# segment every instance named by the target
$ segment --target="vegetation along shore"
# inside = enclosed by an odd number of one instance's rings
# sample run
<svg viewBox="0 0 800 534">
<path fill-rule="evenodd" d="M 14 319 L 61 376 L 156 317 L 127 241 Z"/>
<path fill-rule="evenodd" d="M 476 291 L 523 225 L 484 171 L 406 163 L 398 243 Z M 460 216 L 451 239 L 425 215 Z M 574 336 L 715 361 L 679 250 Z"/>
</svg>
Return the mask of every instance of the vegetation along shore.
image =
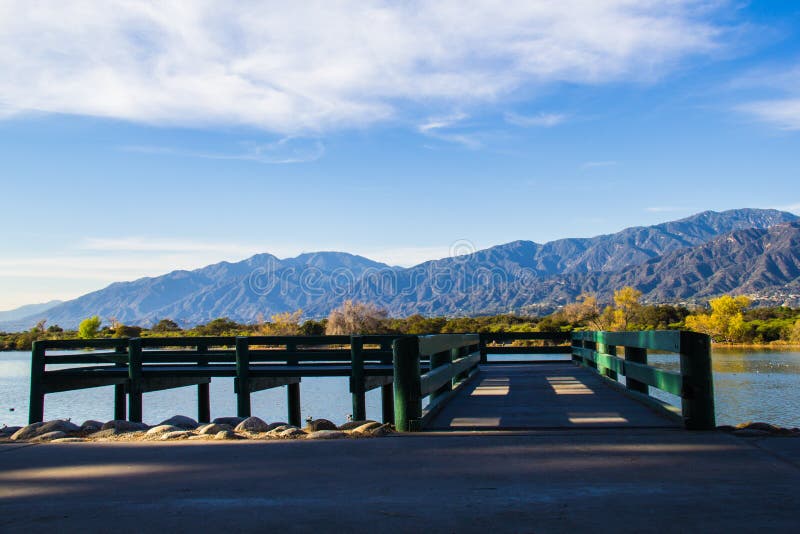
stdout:
<svg viewBox="0 0 800 534">
<path fill-rule="evenodd" d="M 35 340 L 125 337 L 136 337 L 270 335 L 377 334 L 424 334 L 470 332 L 568 332 L 578 330 L 612 330 L 686 329 L 709 334 L 717 346 L 744 348 L 777 348 L 800 347 L 800 309 L 783 306 L 752 308 L 748 297 L 726 295 L 710 300 L 707 306 L 691 310 L 683 305 L 640 303 L 641 293 L 629 286 L 614 292 L 614 301 L 602 306 L 595 296 L 586 294 L 555 312 L 541 317 L 506 314 L 469 317 L 426 317 L 418 314 L 403 318 L 394 318 L 372 304 L 348 301 L 334 311 L 326 318 L 304 320 L 302 310 L 273 315 L 269 321 L 260 320 L 252 324 L 241 324 L 224 317 L 215 319 L 205 324 L 184 327 L 165 317 L 149 327 L 124 325 L 112 318 L 104 320 L 97 316 L 85 319 L 76 330 L 63 329 L 57 325 L 50 325 L 44 320 L 28 331 L 9 333 L 0 331 L 0 351 L 29 350 Z"/>
</svg>

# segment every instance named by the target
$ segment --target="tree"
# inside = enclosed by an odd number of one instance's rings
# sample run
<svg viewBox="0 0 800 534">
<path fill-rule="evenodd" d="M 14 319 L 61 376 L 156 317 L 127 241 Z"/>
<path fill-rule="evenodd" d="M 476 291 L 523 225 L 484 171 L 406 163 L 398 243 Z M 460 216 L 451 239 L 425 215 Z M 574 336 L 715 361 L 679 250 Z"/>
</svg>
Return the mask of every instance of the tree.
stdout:
<svg viewBox="0 0 800 534">
<path fill-rule="evenodd" d="M 794 324 L 790 334 L 790 341 L 797 343 L 800 343 L 800 319 L 798 319 Z"/>
<path fill-rule="evenodd" d="M 213 336 L 232 335 L 238 335 L 239 331 L 243 330 L 243 326 L 226 317 L 214 319 L 205 325 L 196 326 L 196 330 L 199 335 Z"/>
<path fill-rule="evenodd" d="M 114 338 L 129 338 L 140 337 L 143 328 L 136 326 L 130 326 L 122 324 L 118 324 L 115 329 Z"/>
<path fill-rule="evenodd" d="M 300 334 L 300 320 L 303 314 L 303 310 L 297 310 L 294 312 L 287 312 L 276 314 L 271 316 L 271 322 L 262 324 L 259 329 L 261 334 L 265 335 L 282 336 L 294 336 Z"/>
<path fill-rule="evenodd" d="M 733 342 L 741 341 L 747 330 L 747 326 L 744 320 L 743 312 L 750 304 L 750 300 L 744 296 L 733 297 L 725 295 L 709 301 L 711 312 L 703 314 L 694 314 L 686 317 L 686 327 L 691 330 L 707 334 L 715 341 Z"/>
<path fill-rule="evenodd" d="M 92 317 L 85 319 L 79 324 L 78 335 L 81 339 L 89 339 L 97 337 L 101 323 L 101 319 L 96 315 L 92 316 Z"/>
<path fill-rule="evenodd" d="M 579 296 L 575 302 L 564 306 L 562 313 L 566 321 L 575 325 L 586 325 L 598 330 L 602 329 L 599 322 L 600 314 L 597 298 L 593 295 L 585 293 Z"/>
<path fill-rule="evenodd" d="M 153 326 L 151 330 L 158 333 L 176 332 L 181 330 L 180 326 L 174 321 L 170 319 L 166 318 L 160 320 Z"/>
<path fill-rule="evenodd" d="M 385 328 L 384 322 L 388 316 L 387 312 L 370 303 L 363 303 L 347 300 L 344 304 L 330 313 L 326 330 L 327 335 L 377 334 L 383 332 Z"/>
<path fill-rule="evenodd" d="M 614 302 L 616 306 L 613 315 L 613 320 L 610 330 L 628 330 L 633 319 L 642 308 L 639 300 L 642 296 L 642 292 L 628 286 L 614 292 Z"/>
</svg>

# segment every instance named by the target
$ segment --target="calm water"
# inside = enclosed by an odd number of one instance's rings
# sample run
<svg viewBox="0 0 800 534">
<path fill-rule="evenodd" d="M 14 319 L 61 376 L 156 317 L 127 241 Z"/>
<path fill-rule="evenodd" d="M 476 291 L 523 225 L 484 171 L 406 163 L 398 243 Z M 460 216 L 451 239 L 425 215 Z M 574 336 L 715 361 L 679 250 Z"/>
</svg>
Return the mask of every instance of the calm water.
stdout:
<svg viewBox="0 0 800 534">
<path fill-rule="evenodd" d="M 717 350 L 713 357 L 717 419 L 718 424 L 735 424 L 746 421 L 764 421 L 790 427 L 800 426 L 800 352 L 749 350 Z M 27 423 L 30 352 L 6 352 L 0 354 L 0 425 L 23 425 Z M 302 417 L 327 418 L 337 423 L 343 423 L 352 411 L 347 378 L 304 378 L 301 385 Z M 87 419 L 108 420 L 113 418 L 113 386 L 46 395 L 45 419 L 70 418 L 79 422 Z M 178 389 L 144 394 L 144 420 L 151 425 L 175 414 L 196 415 L 196 387 Z M 270 422 L 286 420 L 286 400 L 285 387 L 252 394 L 252 413 Z M 211 417 L 236 415 L 236 405 L 232 379 L 214 379 L 211 384 Z M 378 389 L 367 393 L 367 417 L 380 420 L 380 394 Z M 676 369 L 678 359 L 670 355 L 650 355 L 650 361 L 656 365 Z M 659 397 L 676 405 L 680 399 L 659 392 Z"/>
</svg>

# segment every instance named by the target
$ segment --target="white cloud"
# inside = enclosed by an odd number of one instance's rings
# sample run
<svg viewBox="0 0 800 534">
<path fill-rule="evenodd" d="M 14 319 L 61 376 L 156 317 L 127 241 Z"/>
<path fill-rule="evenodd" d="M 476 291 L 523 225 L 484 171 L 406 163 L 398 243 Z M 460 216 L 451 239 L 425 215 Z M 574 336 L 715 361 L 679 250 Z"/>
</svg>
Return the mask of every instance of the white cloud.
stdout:
<svg viewBox="0 0 800 534">
<path fill-rule="evenodd" d="M 686 56 L 712 52 L 719 46 L 724 30 L 710 22 L 701 0 L 564 0 L 557 2 L 496 2 L 487 0 L 426 2 L 355 1 L 327 2 L 230 2 L 167 0 L 152 2 L 77 0 L 73 2 L 7 0 L 0 8 L 0 118 L 26 112 L 61 113 L 105 117 L 159 125 L 246 125 L 285 135 L 301 135 L 345 127 L 358 127 L 404 115 L 406 108 L 433 105 L 456 109 L 482 103 L 493 103 L 517 90 L 533 97 L 541 86 L 558 82 L 586 84 L 657 79 Z"/>
<path fill-rule="evenodd" d="M 562 123 L 567 119 L 566 115 L 555 113 L 541 113 L 531 116 L 520 115 L 515 113 L 505 113 L 505 119 L 508 123 L 523 127 L 552 127 Z"/>
<path fill-rule="evenodd" d="M 256 161 L 261 163 L 280 164 L 286 164 L 316 161 L 324 155 L 325 151 L 324 143 L 316 139 L 308 139 L 296 137 L 286 137 L 272 143 L 260 144 L 249 143 L 245 145 L 243 151 L 236 153 L 212 152 L 202 152 L 170 147 L 163 147 L 144 145 L 124 146 L 120 147 L 123 151 L 156 154 L 171 154 L 190 157 L 197 157 L 211 159 Z"/>
<path fill-rule="evenodd" d="M 760 121 L 771 124 L 782 130 L 800 130 L 800 95 L 796 98 L 788 98 L 772 100 L 766 100 L 747 103 L 739 106 L 739 110 L 748 114 Z"/>
<path fill-rule="evenodd" d="M 471 149 L 475 149 L 480 148 L 482 144 L 478 138 L 473 134 L 455 131 L 452 130 L 458 127 L 460 122 L 468 117 L 464 114 L 460 112 L 443 117 L 429 118 L 417 128 L 420 133 L 429 137 L 447 142 L 459 144 Z"/>
</svg>

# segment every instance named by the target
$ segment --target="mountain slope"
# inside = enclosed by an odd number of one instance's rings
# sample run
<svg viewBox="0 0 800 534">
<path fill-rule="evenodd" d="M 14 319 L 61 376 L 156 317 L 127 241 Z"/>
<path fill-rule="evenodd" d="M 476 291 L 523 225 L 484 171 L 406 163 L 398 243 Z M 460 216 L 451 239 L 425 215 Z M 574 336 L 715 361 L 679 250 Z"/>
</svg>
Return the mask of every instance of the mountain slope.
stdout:
<svg viewBox="0 0 800 534">
<path fill-rule="evenodd" d="M 168 317 L 186 326 L 225 316 L 237 321 L 251 322 L 261 315 L 268 319 L 274 313 L 303 309 L 307 317 L 323 317 L 346 299 L 369 301 L 386 308 L 392 315 L 467 315 L 507 312 L 542 313 L 569 302 L 586 290 L 606 297 L 617 288 L 628 284 L 642 289 L 649 300 L 666 301 L 698 298 L 726 292 L 776 293 L 796 282 L 797 243 L 793 236 L 800 219 L 793 214 L 771 210 L 742 209 L 723 212 L 705 212 L 677 221 L 646 227 L 629 228 L 615 234 L 582 239 L 564 239 L 542 244 L 520 240 L 462 256 L 427 262 L 407 269 L 396 268 L 355 255 L 338 252 L 311 253 L 284 260 L 265 253 L 235 263 L 223 262 L 191 271 L 175 271 L 162 276 L 115 284 L 52 308 L 45 313 L 48 323 L 74 328 L 81 319 L 98 313 L 105 321 L 112 317 L 126 324 L 148 325 Z M 28 328 L 44 317 L 37 313 L 23 320 Z"/>
</svg>

